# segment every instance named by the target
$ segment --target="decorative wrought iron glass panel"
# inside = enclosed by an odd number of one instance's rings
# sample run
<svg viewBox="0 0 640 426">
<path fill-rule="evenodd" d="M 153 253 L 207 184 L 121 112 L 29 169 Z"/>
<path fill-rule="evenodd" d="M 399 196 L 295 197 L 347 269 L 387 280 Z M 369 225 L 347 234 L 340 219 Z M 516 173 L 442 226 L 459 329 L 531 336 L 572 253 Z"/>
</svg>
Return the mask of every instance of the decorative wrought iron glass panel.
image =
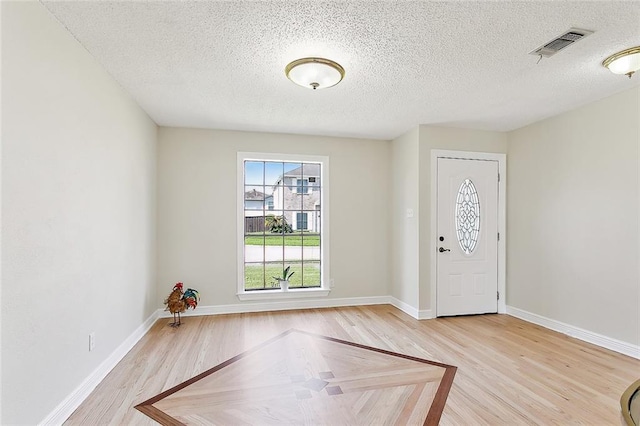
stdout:
<svg viewBox="0 0 640 426">
<path fill-rule="evenodd" d="M 480 208 L 478 194 L 475 186 L 470 179 L 465 179 L 460 186 L 456 199 L 455 216 L 456 233 L 460 246 L 464 253 L 471 254 L 474 250 L 478 240 L 480 228 Z"/>
</svg>

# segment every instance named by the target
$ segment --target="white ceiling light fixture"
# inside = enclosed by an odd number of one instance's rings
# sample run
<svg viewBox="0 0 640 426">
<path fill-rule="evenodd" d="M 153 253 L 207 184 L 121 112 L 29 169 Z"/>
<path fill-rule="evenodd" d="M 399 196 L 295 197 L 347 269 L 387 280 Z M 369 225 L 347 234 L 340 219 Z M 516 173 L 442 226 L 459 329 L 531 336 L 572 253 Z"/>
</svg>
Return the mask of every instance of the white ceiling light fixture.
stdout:
<svg viewBox="0 0 640 426">
<path fill-rule="evenodd" d="M 640 46 L 636 46 L 614 54 L 605 59 L 602 64 L 605 67 L 615 74 L 626 75 L 630 78 L 636 71 L 640 70 Z"/>
<path fill-rule="evenodd" d="M 293 82 L 301 86 L 316 90 L 331 87 L 336 85 L 344 78 L 345 72 L 344 68 L 339 64 L 329 59 L 313 57 L 309 57 L 296 60 L 288 64 L 285 69 L 286 76 Z"/>
</svg>

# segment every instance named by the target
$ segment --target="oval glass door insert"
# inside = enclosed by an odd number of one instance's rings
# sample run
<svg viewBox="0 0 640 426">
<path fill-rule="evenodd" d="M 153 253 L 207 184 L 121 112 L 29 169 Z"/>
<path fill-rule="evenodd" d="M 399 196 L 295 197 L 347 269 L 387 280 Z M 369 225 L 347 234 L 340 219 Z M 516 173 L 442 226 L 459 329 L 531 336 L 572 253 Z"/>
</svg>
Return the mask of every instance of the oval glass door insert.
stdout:
<svg viewBox="0 0 640 426">
<path fill-rule="evenodd" d="M 456 199 L 455 214 L 455 221 L 457 238 L 460 246 L 464 253 L 471 254 L 474 250 L 478 241 L 480 226 L 480 208 L 478 194 L 475 186 L 470 179 L 465 179 L 460 186 L 458 192 Z"/>
</svg>

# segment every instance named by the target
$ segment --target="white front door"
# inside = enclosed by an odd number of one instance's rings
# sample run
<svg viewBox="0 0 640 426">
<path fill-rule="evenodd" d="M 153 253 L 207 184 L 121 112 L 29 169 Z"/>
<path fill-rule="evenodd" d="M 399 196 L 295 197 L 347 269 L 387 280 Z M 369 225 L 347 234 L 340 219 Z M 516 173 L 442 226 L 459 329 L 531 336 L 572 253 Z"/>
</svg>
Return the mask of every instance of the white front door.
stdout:
<svg viewBox="0 0 640 426">
<path fill-rule="evenodd" d="M 498 161 L 442 158 L 437 159 L 437 227 L 436 280 L 437 316 L 496 313 L 498 309 L 498 180 L 499 166 Z"/>
</svg>

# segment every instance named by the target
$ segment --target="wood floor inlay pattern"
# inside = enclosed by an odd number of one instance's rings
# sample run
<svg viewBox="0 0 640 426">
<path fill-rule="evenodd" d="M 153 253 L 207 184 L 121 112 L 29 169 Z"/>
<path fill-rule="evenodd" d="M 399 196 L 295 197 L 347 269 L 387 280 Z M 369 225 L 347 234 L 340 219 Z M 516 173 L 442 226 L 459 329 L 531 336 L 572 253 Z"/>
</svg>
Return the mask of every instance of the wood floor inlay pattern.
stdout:
<svg viewBox="0 0 640 426">
<path fill-rule="evenodd" d="M 164 425 L 193 424 L 416 424 L 438 425 L 457 367 L 298 330 L 291 329 L 136 406 L 139 410 Z"/>
<path fill-rule="evenodd" d="M 104 379 L 68 419 L 63 426 L 155 426 L 157 422 L 134 408 L 138 404 L 276 336 L 292 328 L 457 366 L 455 378 L 440 420 L 440 426 L 476 425 L 481 426 L 577 425 L 621 425 L 620 396 L 628 386 L 640 377 L 640 360 L 617 353 L 506 315 L 486 315 L 416 320 L 390 305 L 364 306 L 184 317 L 182 327 L 169 327 L 170 319 L 161 318 Z M 398 424 L 415 426 L 421 424 L 400 420 Z M 347 422 L 340 419 L 331 426 L 346 426 Z M 301 387 L 301 391 L 313 399 L 311 390 Z M 318 372 L 335 371 L 335 368 L 321 368 Z M 332 385 L 327 385 L 322 392 L 329 392 Z M 417 391 L 408 398 L 419 398 Z M 303 424 L 306 418 L 292 423 Z M 308 380 L 303 375 L 298 383 Z M 227 420 L 228 426 L 238 424 Z"/>
</svg>

